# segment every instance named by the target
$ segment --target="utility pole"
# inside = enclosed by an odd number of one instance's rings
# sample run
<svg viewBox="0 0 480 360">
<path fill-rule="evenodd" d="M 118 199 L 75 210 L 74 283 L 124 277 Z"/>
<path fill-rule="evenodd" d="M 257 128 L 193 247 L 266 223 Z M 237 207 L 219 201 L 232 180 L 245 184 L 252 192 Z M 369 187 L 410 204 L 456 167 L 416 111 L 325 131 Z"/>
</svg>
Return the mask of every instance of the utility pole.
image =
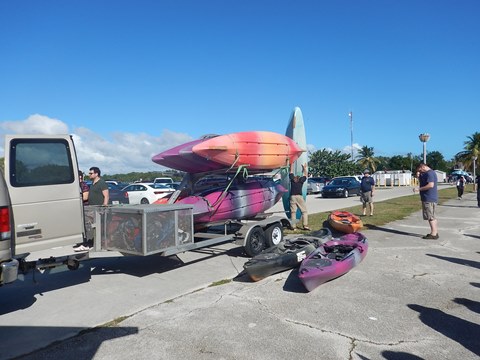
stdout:
<svg viewBox="0 0 480 360">
<path fill-rule="evenodd" d="M 354 161 L 353 152 L 353 113 L 351 110 L 348 115 L 349 115 L 350 120 L 350 124 L 351 140 L 351 158 L 352 162 Z"/>
</svg>

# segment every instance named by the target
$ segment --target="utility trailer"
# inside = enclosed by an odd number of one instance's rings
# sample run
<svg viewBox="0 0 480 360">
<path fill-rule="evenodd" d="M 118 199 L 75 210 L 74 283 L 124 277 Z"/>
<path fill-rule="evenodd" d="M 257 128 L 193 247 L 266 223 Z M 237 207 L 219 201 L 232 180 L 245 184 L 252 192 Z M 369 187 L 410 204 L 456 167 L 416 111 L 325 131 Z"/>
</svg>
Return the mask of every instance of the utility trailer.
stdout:
<svg viewBox="0 0 480 360">
<path fill-rule="evenodd" d="M 174 204 L 168 205 L 119 205 L 106 207 L 98 206 L 85 206 L 85 213 L 86 233 L 88 239 L 93 239 L 93 250 L 98 251 L 118 251 L 125 255 L 146 256 L 156 254 L 168 256 L 221 243 L 230 242 L 243 246 L 247 255 L 254 256 L 259 253 L 266 247 L 278 244 L 283 238 L 283 227 L 292 227 L 288 219 L 278 216 L 263 217 L 247 221 L 229 220 L 218 224 L 214 224 L 200 232 L 194 232 L 193 211 L 192 205 Z"/>
</svg>

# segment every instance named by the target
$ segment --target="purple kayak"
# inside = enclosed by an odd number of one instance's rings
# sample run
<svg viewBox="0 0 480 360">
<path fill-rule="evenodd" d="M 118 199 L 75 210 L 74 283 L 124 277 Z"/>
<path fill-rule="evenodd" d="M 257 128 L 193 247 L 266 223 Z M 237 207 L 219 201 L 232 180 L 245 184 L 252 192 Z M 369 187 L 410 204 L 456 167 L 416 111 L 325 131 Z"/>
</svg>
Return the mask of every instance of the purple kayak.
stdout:
<svg viewBox="0 0 480 360">
<path fill-rule="evenodd" d="M 299 269 L 298 275 L 301 281 L 307 290 L 311 291 L 322 284 L 345 274 L 361 262 L 366 256 L 368 249 L 368 243 L 366 237 L 360 233 L 351 233 L 329 241 L 320 246 L 307 257 L 303 261 Z"/>
<path fill-rule="evenodd" d="M 213 171 L 222 169 L 227 166 L 220 164 L 208 160 L 192 152 L 193 145 L 194 146 L 201 143 L 212 137 L 210 137 L 206 137 L 188 142 L 167 150 L 152 157 L 152 161 L 158 164 L 174 169 L 190 173 L 196 173 Z"/>
<path fill-rule="evenodd" d="M 273 207 L 287 190 L 280 184 L 275 183 L 272 179 L 268 179 L 248 178 L 246 181 L 234 184 L 230 188 L 220 187 L 217 188 L 213 187 L 203 192 L 188 196 L 176 201 L 177 204 L 189 204 L 193 205 L 193 213 L 195 225 L 212 223 L 222 221 L 229 219 L 248 219 Z"/>
</svg>

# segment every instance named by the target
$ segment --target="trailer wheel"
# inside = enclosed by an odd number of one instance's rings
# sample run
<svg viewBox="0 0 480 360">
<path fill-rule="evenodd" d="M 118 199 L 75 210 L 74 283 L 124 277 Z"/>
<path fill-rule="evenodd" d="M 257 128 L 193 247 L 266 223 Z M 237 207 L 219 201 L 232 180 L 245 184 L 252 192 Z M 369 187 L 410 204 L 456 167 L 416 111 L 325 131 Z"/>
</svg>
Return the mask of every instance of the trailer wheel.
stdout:
<svg viewBox="0 0 480 360">
<path fill-rule="evenodd" d="M 253 257 L 261 252 L 265 247 L 265 233 L 261 227 L 254 227 L 249 234 L 245 242 L 244 248 L 248 256 Z"/>
<path fill-rule="evenodd" d="M 280 223 L 276 223 L 271 225 L 265 230 L 266 242 L 268 247 L 275 246 L 273 245 L 278 245 L 283 239 L 283 228 L 281 224 Z"/>
</svg>

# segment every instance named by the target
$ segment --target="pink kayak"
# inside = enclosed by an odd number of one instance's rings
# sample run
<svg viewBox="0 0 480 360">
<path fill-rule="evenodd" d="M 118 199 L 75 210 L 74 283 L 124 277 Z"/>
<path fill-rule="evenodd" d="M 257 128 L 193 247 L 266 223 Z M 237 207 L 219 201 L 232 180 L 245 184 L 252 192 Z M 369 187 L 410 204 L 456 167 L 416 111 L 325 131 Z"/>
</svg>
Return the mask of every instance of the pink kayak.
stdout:
<svg viewBox="0 0 480 360">
<path fill-rule="evenodd" d="M 298 272 L 300 280 L 308 291 L 311 291 L 322 284 L 345 274 L 361 262 L 366 256 L 368 249 L 368 243 L 366 237 L 360 233 L 351 233 L 335 239 L 330 240 L 319 247 L 303 260 Z"/>
</svg>

